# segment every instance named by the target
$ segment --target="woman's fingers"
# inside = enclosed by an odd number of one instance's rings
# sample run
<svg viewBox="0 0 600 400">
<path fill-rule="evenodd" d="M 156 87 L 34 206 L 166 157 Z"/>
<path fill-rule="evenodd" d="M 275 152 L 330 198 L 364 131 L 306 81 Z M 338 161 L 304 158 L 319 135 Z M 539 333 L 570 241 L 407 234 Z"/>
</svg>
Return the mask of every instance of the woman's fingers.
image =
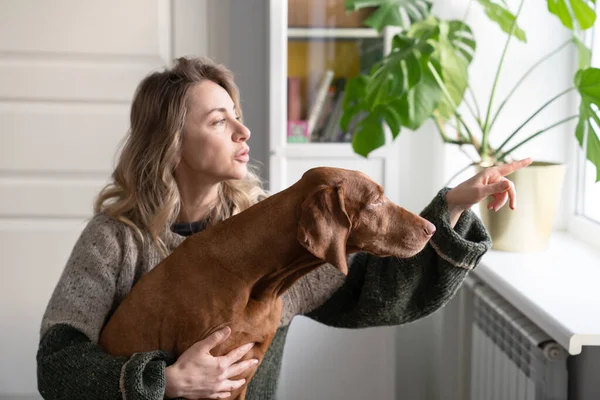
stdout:
<svg viewBox="0 0 600 400">
<path fill-rule="evenodd" d="M 504 193 L 497 193 L 493 195 L 493 201 L 488 204 L 487 208 L 496 211 L 502 207 L 507 201 L 509 197 L 507 192 L 502 192 Z"/>
<path fill-rule="evenodd" d="M 194 346 L 198 346 L 203 352 L 209 353 L 213 348 L 222 343 L 226 341 L 229 337 L 231 333 L 231 329 L 229 327 L 225 327 L 221 329 L 216 331 L 204 339 L 200 341 L 195 343 Z"/>
<path fill-rule="evenodd" d="M 511 163 L 499 165 L 500 166 L 495 167 L 498 172 L 503 176 L 506 176 L 514 172 L 519 169 L 523 168 L 529 165 L 530 165 L 533 160 L 531 158 L 527 158 L 522 160 L 513 162 Z"/>
<path fill-rule="evenodd" d="M 508 191 L 509 196 L 510 200 L 509 207 L 514 210 L 516 207 L 517 195 L 514 184 L 512 181 L 508 181 L 510 182 L 510 188 Z"/>
<path fill-rule="evenodd" d="M 246 381 L 245 379 L 239 379 L 241 380 L 236 380 L 234 381 L 230 380 L 226 380 L 222 382 L 217 386 L 216 391 L 218 393 L 223 393 L 225 392 L 230 394 L 229 392 L 239 389 Z"/>
<path fill-rule="evenodd" d="M 219 393 L 215 393 L 207 397 L 207 398 L 212 399 L 220 399 L 232 397 L 230 392 L 221 392 Z"/>
<path fill-rule="evenodd" d="M 251 350 L 255 343 L 251 342 L 232 350 L 227 354 L 218 358 L 219 360 L 219 364 L 221 367 L 228 368 L 233 364 L 238 361 L 243 357 Z"/>
<path fill-rule="evenodd" d="M 228 379 L 235 376 L 240 375 L 248 369 L 253 367 L 258 364 L 258 359 L 248 359 L 250 360 L 245 360 L 232 365 L 221 375 L 221 378 Z"/>
<path fill-rule="evenodd" d="M 489 184 L 484 186 L 483 191 L 486 195 L 487 196 L 493 196 L 499 193 L 503 193 L 509 190 L 511 185 L 509 180 L 505 178 L 500 178 L 501 180 L 497 182 L 493 183 L 489 183 Z"/>
<path fill-rule="evenodd" d="M 505 205 L 508 201 L 511 209 L 515 209 L 516 205 L 516 192 L 513 183 L 507 179 L 503 179 L 502 185 L 499 185 L 500 183 L 493 184 L 499 188 L 507 188 L 502 191 L 497 189 L 493 195 L 494 200 L 488 204 L 487 209 L 494 209 L 494 211 L 497 211 Z"/>
</svg>

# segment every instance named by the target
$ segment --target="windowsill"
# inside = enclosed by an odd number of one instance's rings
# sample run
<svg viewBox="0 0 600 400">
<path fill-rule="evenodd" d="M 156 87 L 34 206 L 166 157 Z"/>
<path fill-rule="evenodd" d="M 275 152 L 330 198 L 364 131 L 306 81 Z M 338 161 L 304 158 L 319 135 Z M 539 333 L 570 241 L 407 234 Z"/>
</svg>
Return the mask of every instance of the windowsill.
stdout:
<svg viewBox="0 0 600 400">
<path fill-rule="evenodd" d="M 600 346 L 600 251 L 582 242 L 565 232 L 554 232 L 547 251 L 532 253 L 512 253 L 491 250 L 483 258 L 480 265 L 474 272 L 479 278 L 505 298 L 561 345 L 572 355 L 579 354 L 584 346 Z"/>
</svg>

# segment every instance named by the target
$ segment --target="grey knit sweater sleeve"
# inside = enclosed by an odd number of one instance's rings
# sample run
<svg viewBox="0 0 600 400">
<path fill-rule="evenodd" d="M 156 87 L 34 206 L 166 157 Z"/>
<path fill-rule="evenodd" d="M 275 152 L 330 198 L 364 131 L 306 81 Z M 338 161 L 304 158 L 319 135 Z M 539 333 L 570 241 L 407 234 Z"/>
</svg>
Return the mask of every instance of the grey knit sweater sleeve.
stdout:
<svg viewBox="0 0 600 400">
<path fill-rule="evenodd" d="M 117 222 L 99 214 L 91 220 L 85 228 L 75 246 L 49 302 L 42 322 L 40 343 L 37 355 L 38 390 L 45 399 L 153 399 L 162 398 L 165 384 L 164 369 L 166 364 L 171 362 L 169 355 L 162 352 L 140 353 L 129 359 L 109 356 L 97 343 L 99 335 L 105 321 L 125 287 L 119 290 L 119 284 L 122 280 L 124 259 L 134 257 L 131 246 L 134 242 Z"/>
<path fill-rule="evenodd" d="M 454 229 L 450 226 L 449 215 L 445 196 L 449 188 L 441 190 L 420 215 L 436 225 L 437 231 L 425 248 L 416 256 L 406 259 L 391 257 L 377 257 L 361 252 L 351 260 L 349 274 L 346 278 L 333 268 L 321 268 L 319 272 L 305 276 L 288 296 L 286 306 L 292 309 L 288 314 L 303 313 L 315 320 L 331 326 L 353 328 L 403 324 L 425 317 L 443 306 L 455 294 L 470 270 L 476 267 L 482 257 L 491 248 L 491 240 L 484 226 L 471 210 L 463 212 Z M 314 299 L 310 303 L 303 300 L 308 298 Z M 315 302 L 316 297 L 323 301 Z"/>
</svg>

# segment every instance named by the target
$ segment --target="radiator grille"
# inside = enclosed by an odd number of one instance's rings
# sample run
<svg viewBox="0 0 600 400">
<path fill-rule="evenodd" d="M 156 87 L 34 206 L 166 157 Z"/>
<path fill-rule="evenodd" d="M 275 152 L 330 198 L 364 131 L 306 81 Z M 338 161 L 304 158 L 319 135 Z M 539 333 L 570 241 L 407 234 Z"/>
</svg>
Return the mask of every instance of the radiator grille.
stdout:
<svg viewBox="0 0 600 400">
<path fill-rule="evenodd" d="M 487 286 L 476 283 L 471 289 L 474 295 L 473 310 L 470 387 L 471 400 L 567 400 L 567 352 L 520 312 Z"/>
</svg>

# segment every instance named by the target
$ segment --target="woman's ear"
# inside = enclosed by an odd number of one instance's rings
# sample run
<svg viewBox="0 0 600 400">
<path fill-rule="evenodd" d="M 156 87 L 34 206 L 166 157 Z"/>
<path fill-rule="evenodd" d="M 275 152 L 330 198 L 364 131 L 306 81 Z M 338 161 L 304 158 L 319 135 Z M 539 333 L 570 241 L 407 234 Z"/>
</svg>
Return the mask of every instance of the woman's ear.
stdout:
<svg viewBox="0 0 600 400">
<path fill-rule="evenodd" d="M 351 221 L 346 211 L 344 200 L 344 191 L 342 186 L 338 185 L 333 187 L 324 185 L 309 194 L 301 205 L 297 236 L 298 241 L 310 252 L 318 258 L 335 266 L 347 276 L 348 270 L 346 259 L 346 244 L 351 228 Z"/>
</svg>

